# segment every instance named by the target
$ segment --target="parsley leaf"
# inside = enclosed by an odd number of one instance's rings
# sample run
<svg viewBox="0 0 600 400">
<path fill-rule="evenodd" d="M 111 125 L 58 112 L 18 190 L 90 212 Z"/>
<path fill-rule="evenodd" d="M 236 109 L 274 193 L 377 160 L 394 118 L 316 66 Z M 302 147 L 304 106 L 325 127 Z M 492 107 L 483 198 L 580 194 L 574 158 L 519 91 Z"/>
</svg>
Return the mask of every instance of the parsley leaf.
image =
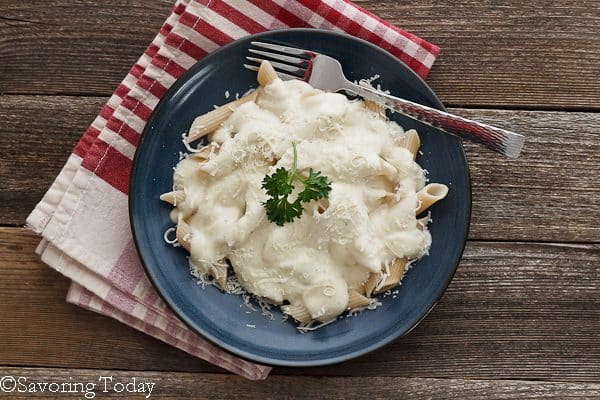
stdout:
<svg viewBox="0 0 600 400">
<path fill-rule="evenodd" d="M 291 204 L 288 200 L 286 195 L 285 197 L 273 198 L 268 199 L 264 204 L 266 209 L 268 219 L 280 226 L 284 226 L 284 223 L 291 222 L 296 218 L 300 217 L 303 211 L 303 209 L 300 200 L 298 199 Z"/>
<path fill-rule="evenodd" d="M 288 172 L 284 167 L 280 167 L 270 176 L 265 176 L 262 182 L 262 186 L 266 191 L 267 195 L 274 197 L 278 196 L 282 196 L 291 194 L 294 187 L 290 182 L 291 181 L 290 176 Z"/>
<path fill-rule="evenodd" d="M 327 198 L 331 189 L 331 184 L 326 176 L 321 175 L 320 171 L 316 172 L 311 168 L 308 177 L 304 178 L 297 173 L 297 155 L 296 144 L 292 142 L 294 158 L 291 172 L 282 167 L 278 168 L 272 175 L 265 176 L 262 182 L 262 187 L 270 198 L 265 202 L 263 202 L 269 220 L 281 226 L 288 222 L 292 222 L 295 218 L 299 218 L 303 211 L 302 203 L 320 199 Z M 298 195 L 295 201 L 291 202 L 287 199 L 294 189 L 293 181 L 297 181 L 303 184 L 304 188 Z"/>
<path fill-rule="evenodd" d="M 331 182 L 328 182 L 327 176 L 323 176 L 320 172 L 314 172 L 312 168 L 309 171 L 309 175 L 306 179 L 302 181 L 305 187 L 303 191 L 299 193 L 298 198 L 303 202 L 308 202 L 312 200 L 316 200 L 324 198 L 327 198 L 331 189 Z"/>
</svg>

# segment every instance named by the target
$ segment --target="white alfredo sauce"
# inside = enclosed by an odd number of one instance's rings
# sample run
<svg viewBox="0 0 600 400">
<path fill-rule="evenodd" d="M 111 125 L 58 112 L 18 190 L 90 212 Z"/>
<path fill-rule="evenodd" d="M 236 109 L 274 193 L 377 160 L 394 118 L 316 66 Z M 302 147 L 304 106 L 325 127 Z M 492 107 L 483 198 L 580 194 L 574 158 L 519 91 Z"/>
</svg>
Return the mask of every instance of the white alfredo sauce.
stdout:
<svg viewBox="0 0 600 400">
<path fill-rule="evenodd" d="M 396 143 L 403 134 L 402 128 L 366 108 L 362 101 L 350 101 L 344 95 L 319 91 L 299 80 L 285 81 L 276 80 L 265 88 L 256 101 L 241 105 L 212 136 L 212 142 L 219 147 L 204 164 L 191 156 L 179 162 L 174 175 L 175 189 L 185 190 L 185 201 L 177 205 L 171 216 L 175 222 L 184 219 L 192 227 L 190 265 L 195 272 L 206 273 L 210 265 L 228 257 L 240 282 L 247 291 L 278 303 L 286 301 L 293 305 L 303 304 L 314 319 L 327 322 L 347 310 L 349 288 L 359 288 L 371 272 L 379 272 L 383 266 L 400 257 L 415 259 L 427 254 L 431 241 L 430 233 L 416 220 L 417 192 L 425 183 L 424 172 L 412 159 L 410 152 Z M 290 170 L 293 162 L 292 142 L 297 143 L 297 170 L 306 177 L 310 168 L 321 172 L 333 183 L 327 201 L 304 203 L 304 212 L 300 218 L 279 227 L 268 220 L 262 202 L 268 198 L 260 182 L 280 166 Z M 302 185 L 296 181 L 296 193 Z"/>
</svg>

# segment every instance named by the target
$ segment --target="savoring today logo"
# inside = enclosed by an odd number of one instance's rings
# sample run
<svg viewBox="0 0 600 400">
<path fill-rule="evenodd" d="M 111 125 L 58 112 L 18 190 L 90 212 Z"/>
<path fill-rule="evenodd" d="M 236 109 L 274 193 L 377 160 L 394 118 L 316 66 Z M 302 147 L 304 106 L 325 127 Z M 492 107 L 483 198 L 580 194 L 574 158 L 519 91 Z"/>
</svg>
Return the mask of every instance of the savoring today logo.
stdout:
<svg viewBox="0 0 600 400">
<path fill-rule="evenodd" d="M 117 393 L 138 394 L 147 399 L 150 398 L 155 387 L 156 383 L 144 380 L 141 378 L 133 377 L 124 379 L 111 376 L 100 376 L 95 380 L 79 381 L 71 377 L 59 379 L 43 379 L 37 380 L 33 377 L 6 375 L 0 378 L 0 391 L 6 393 L 64 394 L 81 395 L 86 399 L 91 399 L 95 398 L 97 394 L 108 393 Z"/>
</svg>

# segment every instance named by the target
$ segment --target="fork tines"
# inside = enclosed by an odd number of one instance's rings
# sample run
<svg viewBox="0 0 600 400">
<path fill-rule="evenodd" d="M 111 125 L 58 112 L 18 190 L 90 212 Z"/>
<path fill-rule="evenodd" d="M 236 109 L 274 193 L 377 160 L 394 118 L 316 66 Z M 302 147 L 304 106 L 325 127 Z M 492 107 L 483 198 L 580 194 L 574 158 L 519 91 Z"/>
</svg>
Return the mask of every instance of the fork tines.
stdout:
<svg viewBox="0 0 600 400">
<path fill-rule="evenodd" d="M 255 71 L 258 71 L 260 63 L 265 60 L 269 61 L 275 70 L 282 79 L 303 79 L 310 68 L 312 59 L 316 54 L 310 51 L 292 47 L 263 42 L 253 41 L 250 46 L 271 50 L 267 51 L 253 48 L 249 48 L 250 55 L 245 58 L 253 64 L 244 64 L 245 68 Z"/>
</svg>

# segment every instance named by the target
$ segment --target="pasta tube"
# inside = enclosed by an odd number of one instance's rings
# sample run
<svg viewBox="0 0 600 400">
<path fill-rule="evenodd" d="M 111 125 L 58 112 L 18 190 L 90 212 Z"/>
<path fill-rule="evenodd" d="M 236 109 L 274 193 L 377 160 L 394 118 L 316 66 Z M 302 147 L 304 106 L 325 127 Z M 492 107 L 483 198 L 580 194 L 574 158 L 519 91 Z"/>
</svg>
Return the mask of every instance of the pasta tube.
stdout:
<svg viewBox="0 0 600 400">
<path fill-rule="evenodd" d="M 258 83 L 263 87 L 265 87 L 276 79 L 278 79 L 278 76 L 276 72 L 269 61 L 264 60 L 261 63 L 258 71 L 257 78 Z"/>
<path fill-rule="evenodd" d="M 404 273 L 405 267 L 408 260 L 405 258 L 401 258 L 395 260 L 389 268 L 389 273 L 384 275 L 383 281 L 378 284 L 374 291 L 375 295 L 376 294 L 382 293 L 398 285 Z"/>
<path fill-rule="evenodd" d="M 212 277 L 215 283 L 220 289 L 225 290 L 226 286 L 227 278 L 227 274 L 228 268 L 224 260 L 222 260 L 222 263 L 211 265 L 208 270 L 208 272 Z"/>
<path fill-rule="evenodd" d="M 416 215 L 418 215 L 433 205 L 433 204 L 442 199 L 445 198 L 448 192 L 448 188 L 446 185 L 437 183 L 432 183 L 427 185 L 417 193 L 418 203 L 418 207 L 416 211 Z"/>
<path fill-rule="evenodd" d="M 368 306 L 371 302 L 369 298 L 364 296 L 355 290 L 349 288 L 348 293 L 349 297 L 347 309 L 350 310 L 354 309 Z"/>
<path fill-rule="evenodd" d="M 398 145 L 404 147 L 410 151 L 413 156 L 413 160 L 415 161 L 418 150 L 420 146 L 420 138 L 417 131 L 412 129 L 404 133 L 406 134 L 397 140 Z"/>
<path fill-rule="evenodd" d="M 215 152 L 216 153 L 219 147 L 218 145 L 213 142 L 211 142 L 198 151 L 199 152 L 192 153 L 190 157 L 200 162 L 204 162 L 208 161 L 209 158 L 211 153 Z"/>
<path fill-rule="evenodd" d="M 363 102 L 364 106 L 369 110 L 374 112 L 381 116 L 385 116 L 386 110 L 384 106 L 380 103 L 373 101 L 365 99 Z"/>
<path fill-rule="evenodd" d="M 180 219 L 177 225 L 176 231 L 176 235 L 179 245 L 190 252 L 192 231 L 190 225 L 186 223 L 183 219 Z"/>
<path fill-rule="evenodd" d="M 367 297 L 371 297 L 373 293 L 375 288 L 379 282 L 381 278 L 381 274 L 379 273 L 373 273 L 373 272 L 369 274 L 369 278 L 367 280 L 363 285 L 365 294 Z"/>
<path fill-rule="evenodd" d="M 160 196 L 160 200 L 164 201 L 176 207 L 177 205 L 183 203 L 181 202 L 185 201 L 186 196 L 184 191 L 182 190 L 176 190 L 174 191 L 165 193 Z"/>
<path fill-rule="evenodd" d="M 226 104 L 205 114 L 199 116 L 193 121 L 186 139 L 185 139 L 188 144 L 216 130 L 231 114 L 236 108 L 245 103 L 256 100 L 257 92 L 255 91 L 236 100 Z"/>
<path fill-rule="evenodd" d="M 297 321 L 301 323 L 306 323 L 311 322 L 312 318 L 308 310 L 301 303 L 296 305 L 287 305 L 281 306 L 282 311 L 286 314 L 291 316 Z"/>
</svg>

